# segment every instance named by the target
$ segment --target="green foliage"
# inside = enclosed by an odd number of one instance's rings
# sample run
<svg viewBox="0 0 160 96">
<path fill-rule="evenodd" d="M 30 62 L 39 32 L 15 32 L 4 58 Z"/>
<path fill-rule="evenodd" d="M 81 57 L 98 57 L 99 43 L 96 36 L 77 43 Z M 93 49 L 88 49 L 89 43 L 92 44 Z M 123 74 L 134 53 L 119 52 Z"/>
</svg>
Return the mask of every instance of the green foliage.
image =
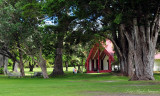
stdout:
<svg viewBox="0 0 160 96">
<path fill-rule="evenodd" d="M 115 54 L 114 56 L 114 62 L 113 60 L 112 65 L 119 65 L 120 64 L 117 56 Z"/>
<path fill-rule="evenodd" d="M 121 23 L 122 19 L 122 13 L 121 13 L 117 15 L 114 21 L 114 23 L 119 24 Z"/>
<path fill-rule="evenodd" d="M 11 65 L 13 64 L 13 61 L 10 59 L 8 59 L 8 64 Z"/>
<path fill-rule="evenodd" d="M 35 17 L 42 15 L 40 13 L 41 9 L 40 11 L 40 5 L 39 7 L 38 3 L 29 3 L 23 6 L 23 10 L 24 10 L 22 14 L 25 18 L 29 17 L 30 18 L 37 18 Z"/>
<path fill-rule="evenodd" d="M 4 74 L 4 70 L 3 72 L 4 68 L 2 66 L 0 69 L 0 74 Z"/>
<path fill-rule="evenodd" d="M 141 5 L 143 15 L 148 14 L 152 20 L 154 11 L 158 5 L 154 3 L 151 3 L 155 5 L 150 6 L 151 4 L 149 0 L 145 2 L 142 0 L 128 1 L 130 0 L 118 0 L 120 1 L 115 0 L 111 1 L 105 0 L 50 0 L 41 0 L 41 2 L 37 2 L 37 0 L 27 0 L 29 1 L 21 0 L 23 1 L 17 0 L 12 0 L 8 1 L 4 0 L 0 0 L 0 31 L 1 45 L 7 46 L 10 52 L 14 54 L 14 55 L 19 61 L 18 53 L 17 44 L 20 43 L 21 47 L 27 52 L 33 55 L 38 56 L 39 48 L 42 47 L 43 52 L 43 56 L 46 58 L 49 65 L 53 64 L 55 55 L 56 48 L 57 48 L 60 41 L 63 41 L 64 46 L 62 46 L 64 55 L 63 56 L 63 60 L 69 62 L 69 64 L 74 63 L 79 64 L 81 63 L 81 59 L 86 57 L 86 55 L 89 51 L 93 44 L 94 44 L 107 38 L 102 36 L 112 37 L 112 32 L 117 30 L 119 24 L 123 23 L 128 24 L 132 21 L 132 18 L 137 16 L 138 12 L 136 12 L 137 8 Z M 57 25 L 44 25 L 44 20 L 47 16 L 52 19 L 57 18 Z M 98 28 L 100 24 L 101 21 L 102 28 Z M 24 55 L 24 57 L 27 61 L 28 57 Z M 154 1 L 157 2 L 159 1 Z M 99 18 L 99 23 L 98 21 Z M 33 57 L 36 58 L 38 57 Z"/>
</svg>

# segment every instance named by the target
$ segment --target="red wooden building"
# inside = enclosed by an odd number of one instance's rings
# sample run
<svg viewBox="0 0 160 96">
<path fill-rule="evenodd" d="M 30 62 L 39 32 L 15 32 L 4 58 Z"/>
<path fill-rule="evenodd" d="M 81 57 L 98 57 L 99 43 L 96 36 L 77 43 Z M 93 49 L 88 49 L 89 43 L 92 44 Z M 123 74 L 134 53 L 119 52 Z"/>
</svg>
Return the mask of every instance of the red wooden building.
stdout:
<svg viewBox="0 0 160 96">
<path fill-rule="evenodd" d="M 114 60 L 113 55 L 114 55 L 113 46 L 112 42 L 110 40 L 106 40 L 106 43 L 102 43 L 101 45 L 97 43 L 97 45 L 96 43 L 92 49 L 91 49 L 87 59 L 85 65 L 87 72 L 88 73 L 98 73 L 107 72 L 111 72 L 112 70 L 111 66 L 111 62 L 115 61 Z"/>
</svg>

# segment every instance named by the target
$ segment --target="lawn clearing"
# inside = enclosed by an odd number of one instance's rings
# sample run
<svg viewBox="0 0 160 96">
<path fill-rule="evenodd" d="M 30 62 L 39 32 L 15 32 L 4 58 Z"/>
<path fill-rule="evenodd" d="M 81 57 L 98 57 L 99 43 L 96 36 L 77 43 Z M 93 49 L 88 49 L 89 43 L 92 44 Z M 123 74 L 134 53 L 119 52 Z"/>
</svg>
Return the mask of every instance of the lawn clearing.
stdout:
<svg viewBox="0 0 160 96">
<path fill-rule="evenodd" d="M 25 78 L 9 78 L 2 75 L 0 77 L 0 96 L 50 96 L 113 96 L 118 96 L 116 95 L 123 96 L 144 96 L 142 95 L 154 96 L 160 94 L 160 76 L 159 74 L 155 74 L 156 81 L 128 81 L 128 77 L 118 76 L 114 75 L 110 73 L 88 74 L 74 74 L 73 75 L 71 71 L 69 72 L 65 72 L 65 75 L 61 76 L 57 76 L 53 78 L 46 79 L 40 78 L 30 78 L 30 76 L 29 76 Z"/>
</svg>

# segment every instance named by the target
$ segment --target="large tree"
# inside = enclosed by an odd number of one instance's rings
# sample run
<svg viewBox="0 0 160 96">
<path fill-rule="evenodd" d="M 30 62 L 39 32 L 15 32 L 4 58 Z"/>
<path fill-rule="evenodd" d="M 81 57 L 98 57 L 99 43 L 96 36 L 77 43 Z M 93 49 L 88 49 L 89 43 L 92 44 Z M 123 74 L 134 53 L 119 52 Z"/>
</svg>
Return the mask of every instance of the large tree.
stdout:
<svg viewBox="0 0 160 96">
<path fill-rule="evenodd" d="M 115 0 L 111 1 L 107 0 L 85 0 L 81 1 L 77 1 L 77 5 L 79 10 L 78 16 L 82 18 L 90 17 L 91 19 L 100 18 L 101 21 L 103 26 L 100 34 L 105 37 L 111 39 L 115 46 L 116 50 L 120 63 L 121 67 L 121 71 L 123 75 L 131 76 L 131 80 L 154 80 L 153 73 L 153 67 L 155 50 L 159 29 L 160 31 L 160 7 L 160 1 L 158 0 Z"/>
<path fill-rule="evenodd" d="M 23 42 L 27 35 L 23 32 L 26 32 L 26 26 L 24 26 L 23 19 L 21 14 L 22 8 L 21 10 L 21 5 L 23 5 L 23 2 L 15 0 L 10 1 L 2 0 L 0 2 L 0 17 L 1 22 L 0 25 L 0 34 L 1 43 L 0 41 L 1 47 L 1 53 L 3 53 L 3 55 L 8 54 L 6 55 L 14 61 L 15 61 L 19 63 L 20 73 L 21 71 L 21 76 L 25 76 L 24 70 L 23 57 L 23 52 L 20 50 L 19 50 L 22 46 L 22 42 Z M 14 55 L 17 51 L 18 53 L 18 60 Z"/>
<path fill-rule="evenodd" d="M 44 8 L 46 14 L 52 19 L 49 20 L 53 20 L 57 23 L 49 30 L 53 30 L 52 31 L 56 36 L 55 49 L 56 47 L 55 58 L 54 67 L 53 71 L 51 75 L 60 75 L 64 74 L 63 69 L 62 62 L 62 58 L 63 46 L 64 40 L 67 34 L 68 31 L 69 33 L 69 26 L 72 21 L 76 18 L 72 13 L 73 10 L 74 12 L 74 8 L 71 7 L 72 3 L 71 1 L 70 3 L 70 0 L 67 1 L 63 0 L 46 0 L 43 8 Z M 48 7 L 49 6 L 51 7 Z"/>
<path fill-rule="evenodd" d="M 23 9 L 22 13 L 24 24 L 28 26 L 28 31 L 29 31 L 33 34 L 30 34 L 30 35 L 26 37 L 25 42 L 23 42 L 24 48 L 20 48 L 20 50 L 24 52 L 27 55 L 33 58 L 32 59 L 32 60 L 39 65 L 42 71 L 43 77 L 45 78 L 49 78 L 47 73 L 46 62 L 46 61 L 43 54 L 45 45 L 46 45 L 44 41 L 46 40 L 46 35 L 49 35 L 43 31 L 43 25 L 40 24 L 43 22 L 43 21 L 45 17 L 44 16 L 41 10 L 42 4 L 44 2 L 39 2 L 36 0 L 32 0 L 30 1 L 26 1 L 22 9 Z"/>
<path fill-rule="evenodd" d="M 0 1 L 1 8 L 0 13 L 1 18 L 0 19 L 2 22 L 0 23 L 1 43 L 0 41 L 2 51 L 4 51 L 0 53 L 6 56 L 19 63 L 20 71 L 22 76 L 25 76 L 24 71 L 24 62 L 23 58 L 24 54 L 25 54 L 32 57 L 35 62 L 38 63 L 42 70 L 42 71 L 44 78 L 48 78 L 46 67 L 46 62 L 44 58 L 42 53 L 43 47 L 43 40 L 42 35 L 44 35 L 42 32 L 39 27 L 39 22 L 40 24 L 42 20 L 39 19 L 43 17 L 41 14 L 40 8 L 41 10 L 41 3 L 38 3 L 37 0 L 28 0 L 30 1 L 22 0 L 13 0 L 11 1 L 4 0 Z M 16 57 L 18 56 L 19 58 L 17 59 Z M 16 54 L 17 52 L 18 54 L 18 55 Z"/>
</svg>

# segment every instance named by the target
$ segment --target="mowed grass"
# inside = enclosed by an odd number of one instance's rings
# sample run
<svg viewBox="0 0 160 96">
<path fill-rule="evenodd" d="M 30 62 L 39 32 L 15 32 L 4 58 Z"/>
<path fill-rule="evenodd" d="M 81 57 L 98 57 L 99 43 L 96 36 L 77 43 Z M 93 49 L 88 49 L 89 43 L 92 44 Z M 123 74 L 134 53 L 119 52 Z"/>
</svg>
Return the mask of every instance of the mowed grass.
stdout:
<svg viewBox="0 0 160 96">
<path fill-rule="evenodd" d="M 155 74 L 156 81 L 128 81 L 129 78 L 121 76 L 117 76 L 117 75 L 112 73 L 94 74 L 81 74 L 83 73 L 73 74 L 72 72 L 72 68 L 68 69 L 70 70 L 69 72 L 65 72 L 65 75 L 61 76 L 56 76 L 52 78 L 47 79 L 39 78 L 31 78 L 29 74 L 32 74 L 27 70 L 29 69 L 25 69 L 25 70 L 28 75 L 27 77 L 23 78 L 14 78 L 16 77 L 9 78 L 2 75 L 0 75 L 0 96 L 108 96 L 121 94 L 121 96 L 137 95 L 141 94 L 142 95 L 155 95 L 160 94 L 160 76 L 159 74 Z M 51 67 L 49 70 L 48 68 L 48 73 L 51 73 L 53 69 Z M 36 71 L 40 71 L 40 69 L 38 68 L 34 70 Z"/>
</svg>

